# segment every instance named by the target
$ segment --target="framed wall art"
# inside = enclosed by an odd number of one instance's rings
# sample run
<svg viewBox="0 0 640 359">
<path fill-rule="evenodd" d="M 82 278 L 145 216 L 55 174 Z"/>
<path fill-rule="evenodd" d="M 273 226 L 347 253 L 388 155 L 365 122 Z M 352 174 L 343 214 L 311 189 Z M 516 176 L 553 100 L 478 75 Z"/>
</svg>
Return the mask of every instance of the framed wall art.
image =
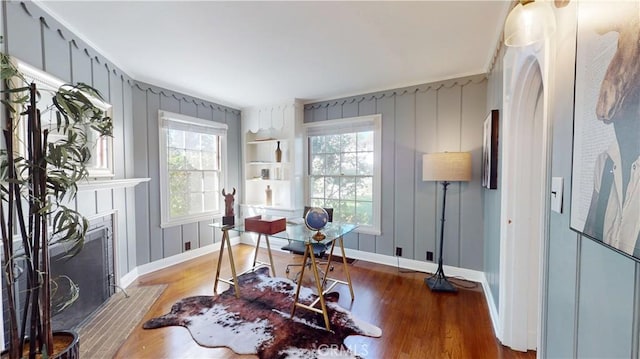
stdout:
<svg viewBox="0 0 640 359">
<path fill-rule="evenodd" d="M 54 127 L 56 119 L 55 112 L 43 104 L 52 104 L 52 94 L 65 84 L 63 81 L 24 62 L 17 59 L 13 59 L 16 67 L 24 76 L 22 85 L 27 86 L 32 82 L 36 84 L 39 90 L 39 94 L 37 107 L 41 112 L 41 119 L 43 130 L 49 130 L 48 141 L 53 142 L 66 139 L 67 134 L 56 131 Z M 100 136 L 97 130 L 91 128 L 87 128 L 86 133 L 88 137 L 90 152 L 90 157 L 86 165 L 89 178 L 114 178 L 113 150 L 113 136 Z M 18 122 L 17 139 L 17 143 L 21 146 L 17 150 L 21 153 L 26 153 L 26 141 L 28 130 L 26 127 L 27 122 L 26 119 Z M 87 95 L 90 101 L 104 112 L 106 116 L 112 117 L 112 105 L 107 103 L 102 100 L 88 94 Z"/>
<path fill-rule="evenodd" d="M 489 189 L 497 189 L 498 155 L 499 116 L 499 110 L 493 109 L 487 116 L 484 122 L 483 131 L 482 173 L 482 186 Z"/>
<path fill-rule="evenodd" d="M 640 4 L 635 2 L 618 2 L 614 10 L 607 3 L 581 2 L 578 7 L 578 18 L 576 54 L 573 161 L 572 169 L 571 228 L 589 237 L 636 259 L 640 259 L 640 69 L 640 44 L 637 36 L 640 31 L 640 23 L 637 18 Z"/>
</svg>

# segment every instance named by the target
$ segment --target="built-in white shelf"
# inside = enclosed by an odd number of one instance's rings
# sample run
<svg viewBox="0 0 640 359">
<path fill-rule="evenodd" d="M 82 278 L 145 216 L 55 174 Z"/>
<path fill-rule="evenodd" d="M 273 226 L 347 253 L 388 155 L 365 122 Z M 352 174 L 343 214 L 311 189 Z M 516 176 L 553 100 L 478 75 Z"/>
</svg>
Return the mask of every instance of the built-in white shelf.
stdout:
<svg viewBox="0 0 640 359">
<path fill-rule="evenodd" d="M 270 106 L 242 109 L 242 127 L 244 183 L 242 194 L 241 211 L 242 216 L 261 214 L 277 215 L 289 217 L 302 208 L 302 194 L 303 190 L 302 177 L 302 140 L 301 131 L 302 127 L 303 107 L 299 101 Z M 266 191 L 268 185 L 271 191 L 272 205 L 266 206 Z M 280 148 L 280 156 L 276 155 L 276 148 Z"/>
</svg>

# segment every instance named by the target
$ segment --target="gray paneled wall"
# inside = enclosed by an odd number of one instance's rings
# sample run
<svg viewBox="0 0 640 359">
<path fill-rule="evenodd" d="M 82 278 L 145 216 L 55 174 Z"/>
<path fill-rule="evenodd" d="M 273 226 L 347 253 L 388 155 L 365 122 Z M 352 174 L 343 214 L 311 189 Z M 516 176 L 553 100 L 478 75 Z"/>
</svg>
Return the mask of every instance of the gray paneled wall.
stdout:
<svg viewBox="0 0 640 359">
<path fill-rule="evenodd" d="M 240 134 L 239 111 L 144 84 L 137 83 L 45 12 L 31 2 L 3 2 L 2 22 L 6 24 L 4 49 L 6 53 L 45 71 L 67 82 L 84 82 L 96 87 L 113 107 L 115 178 L 152 177 L 150 182 L 141 184 L 134 188 L 124 188 L 80 192 L 74 206 L 87 216 L 117 210 L 118 272 L 122 276 L 138 266 L 182 252 L 186 241 L 191 241 L 193 249 L 213 243 L 215 235 L 205 223 L 196 223 L 163 230 L 159 228 L 158 143 L 157 110 L 161 109 L 229 124 L 227 181 L 231 185 L 239 188 Z"/>
<path fill-rule="evenodd" d="M 554 37 L 555 51 L 555 60 L 551 65 L 554 82 L 550 84 L 552 95 L 550 111 L 552 126 L 552 150 L 551 177 L 564 177 L 564 210 L 562 214 L 549 212 L 549 238 L 547 258 L 547 284 L 542 293 L 546 300 L 542 315 L 546 323 L 542 333 L 543 348 L 539 348 L 540 358 L 638 358 L 640 317 L 640 267 L 639 263 L 570 229 L 570 214 L 573 118 L 575 52 L 565 49 L 576 49 L 576 1 L 563 8 L 554 9 L 557 27 Z M 500 192 L 485 191 L 484 221 L 485 225 L 485 272 L 496 301 L 500 249 L 499 240 Z M 488 105 L 499 105 L 502 101 L 502 52 L 489 77 Z"/>
<path fill-rule="evenodd" d="M 501 161 L 502 155 L 502 141 L 498 140 L 498 188 L 494 190 L 483 190 L 482 195 L 483 199 L 484 223 L 484 264 L 483 269 L 494 301 L 495 309 L 499 308 L 499 286 L 500 264 L 500 215 L 502 188 L 500 184 L 502 171 Z M 496 54 L 495 61 L 492 65 L 491 74 L 488 79 L 487 102 L 487 106 L 488 110 L 495 109 L 499 109 L 499 137 L 503 130 L 504 123 L 503 116 L 502 96 L 503 68 L 502 58 L 505 52 L 505 47 L 501 45 Z"/>
<path fill-rule="evenodd" d="M 159 165 L 158 146 L 159 142 L 158 111 L 163 110 L 227 124 L 227 186 L 239 188 L 240 128 L 240 111 L 139 82 L 133 88 L 133 135 L 136 139 L 133 153 L 134 177 L 150 177 L 151 181 L 144 186 L 138 186 L 135 190 L 136 217 L 139 224 L 136 229 L 136 257 L 138 266 L 184 252 L 185 242 L 190 242 L 192 250 L 221 240 L 221 234 L 212 230 L 208 225 L 211 221 L 198 222 L 162 229 L 160 225 L 160 209 Z"/>
<path fill-rule="evenodd" d="M 578 286 L 578 307 L 577 348 L 576 357 L 583 358 L 630 358 L 633 340 L 632 336 L 634 317 L 629 313 L 633 313 L 634 301 L 635 262 L 587 238 L 581 241 L 579 250 L 580 262 L 578 267 L 580 271 Z"/>
<path fill-rule="evenodd" d="M 441 210 L 441 184 L 422 181 L 422 154 L 429 152 L 456 151 L 471 151 L 473 160 L 473 180 L 468 183 L 454 183 L 448 188 L 445 229 L 444 264 L 478 270 L 483 268 L 483 246 L 482 196 L 480 176 L 480 161 L 482 141 L 482 126 L 486 113 L 486 91 L 487 81 L 482 75 L 440 82 L 305 105 L 304 122 L 310 122 L 377 114 L 382 114 L 382 234 L 378 236 L 360 234 L 352 235 L 344 241 L 349 248 L 386 255 L 395 255 L 395 247 L 403 247 L 403 257 L 426 261 L 426 251 L 434 252 L 436 260 Z"/>
<path fill-rule="evenodd" d="M 633 328 L 640 320 L 640 309 L 633 296 L 640 290 L 636 277 L 638 266 L 636 262 L 575 232 L 570 229 L 570 210 L 573 121 L 573 92 L 575 53 L 561 50 L 568 48 L 575 49 L 576 4 L 572 3 L 568 7 L 556 12 L 558 26 L 556 39 L 558 51 L 555 64 L 558 75 L 554 88 L 553 141 L 552 176 L 563 177 L 565 186 L 565 210 L 564 214 L 550 213 L 550 237 L 548 263 L 547 312 L 543 314 L 547 320 L 546 346 L 545 353 L 548 357 L 627 358 L 638 352 L 637 333 Z"/>
<path fill-rule="evenodd" d="M 131 102 L 131 79 L 120 70 L 31 2 L 3 2 L 6 12 L 3 13 L 3 22 L 7 24 L 4 36 L 6 53 L 47 72 L 67 82 L 84 82 L 96 87 L 113 107 L 112 115 L 114 123 L 114 158 L 116 178 L 127 178 L 133 175 L 132 171 L 125 168 L 125 163 L 130 163 L 132 154 L 131 137 L 127 138 L 126 133 L 130 131 L 132 119 Z M 118 189 L 80 192 L 74 206 L 87 216 L 117 211 L 117 231 L 116 236 L 119 248 L 117 253 L 118 273 L 123 276 L 136 266 L 135 257 L 135 217 L 128 206 L 133 204 L 133 194 L 132 189 Z"/>
</svg>

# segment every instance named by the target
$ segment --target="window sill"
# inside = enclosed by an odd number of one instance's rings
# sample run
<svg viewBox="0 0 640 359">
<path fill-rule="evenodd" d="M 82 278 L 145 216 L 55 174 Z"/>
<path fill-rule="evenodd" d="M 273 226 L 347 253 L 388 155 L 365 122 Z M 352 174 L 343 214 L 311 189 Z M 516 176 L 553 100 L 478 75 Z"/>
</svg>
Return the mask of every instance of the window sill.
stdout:
<svg viewBox="0 0 640 359">
<path fill-rule="evenodd" d="M 220 220 L 222 217 L 222 213 L 218 212 L 208 213 L 179 218 L 169 221 L 161 221 L 160 226 L 162 229 L 166 228 L 177 227 L 183 225 L 192 224 L 206 221 L 211 223 L 216 220 Z"/>
<path fill-rule="evenodd" d="M 376 228 L 368 227 L 365 227 L 361 228 L 356 228 L 355 231 L 356 232 L 360 234 L 364 234 L 376 236 L 380 236 L 381 234 L 381 230 Z"/>
</svg>

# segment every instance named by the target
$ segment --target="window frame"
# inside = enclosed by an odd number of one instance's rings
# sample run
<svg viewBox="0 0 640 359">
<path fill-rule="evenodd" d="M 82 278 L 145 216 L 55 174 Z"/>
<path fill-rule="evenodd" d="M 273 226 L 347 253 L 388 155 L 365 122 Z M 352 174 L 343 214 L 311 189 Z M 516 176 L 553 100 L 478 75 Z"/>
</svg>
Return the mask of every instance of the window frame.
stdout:
<svg viewBox="0 0 640 359">
<path fill-rule="evenodd" d="M 382 194 L 381 190 L 382 184 L 382 165 L 381 161 L 382 153 L 382 126 L 381 122 L 382 118 L 381 114 L 370 115 L 313 122 L 304 123 L 303 126 L 306 145 L 304 146 L 304 165 L 306 170 L 304 172 L 305 202 L 310 203 L 311 193 L 310 140 L 311 136 L 319 136 L 340 134 L 372 130 L 374 134 L 374 147 L 373 151 L 374 155 L 373 174 L 373 198 L 372 202 L 373 210 L 373 225 L 360 225 L 356 228 L 356 232 L 366 234 L 377 235 L 381 235 L 381 208 Z"/>
<path fill-rule="evenodd" d="M 161 214 L 160 225 L 161 228 L 165 228 L 208 220 L 222 216 L 224 209 L 222 205 L 222 200 L 219 196 L 218 210 L 204 211 L 200 213 L 171 218 L 170 214 L 169 187 L 167 155 L 167 139 L 165 131 L 167 127 L 162 124 L 166 120 L 183 123 L 187 125 L 192 124 L 198 126 L 211 128 L 218 133 L 220 151 L 219 155 L 220 161 L 219 167 L 220 175 L 219 181 L 221 187 L 215 190 L 218 194 L 221 189 L 226 187 L 227 179 L 227 137 L 228 125 L 223 123 L 198 118 L 166 111 L 158 110 L 158 132 L 159 136 L 158 147 L 159 151 L 160 209 Z"/>
</svg>

